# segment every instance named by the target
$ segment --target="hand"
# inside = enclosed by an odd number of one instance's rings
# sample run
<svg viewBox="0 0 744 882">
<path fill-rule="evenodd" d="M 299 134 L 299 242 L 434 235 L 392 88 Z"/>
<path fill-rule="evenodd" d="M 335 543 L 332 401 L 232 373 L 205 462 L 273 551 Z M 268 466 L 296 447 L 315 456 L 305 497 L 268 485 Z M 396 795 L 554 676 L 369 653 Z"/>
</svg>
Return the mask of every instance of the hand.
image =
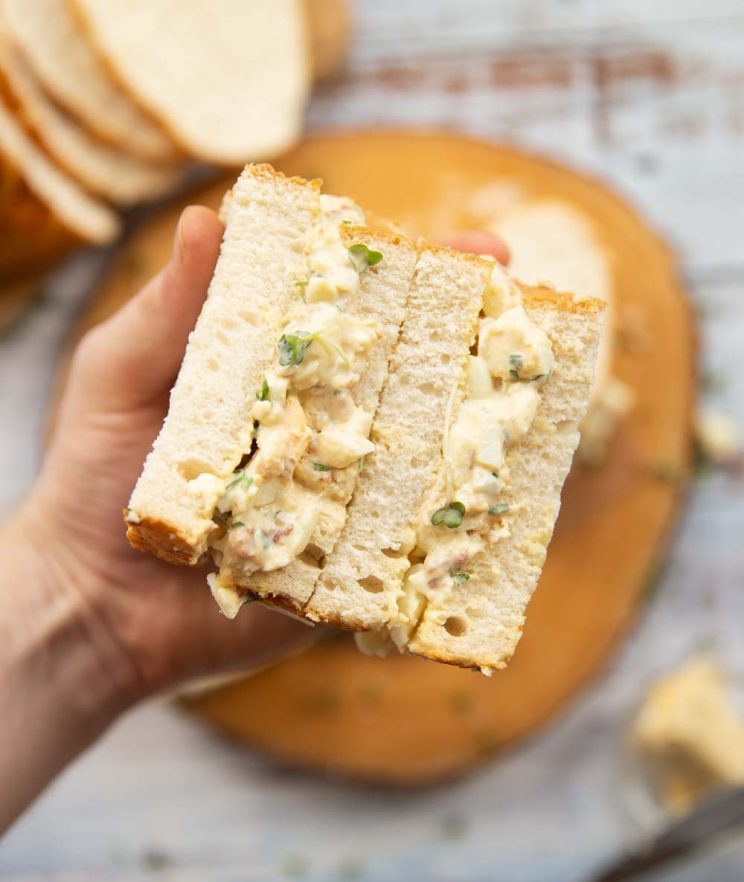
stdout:
<svg viewBox="0 0 744 882">
<path fill-rule="evenodd" d="M 40 764 L 37 749 L 28 748 L 26 779 L 16 752 L 16 803 L 26 800 L 129 704 L 185 678 L 259 663 L 312 640 L 314 630 L 254 604 L 233 621 L 222 618 L 206 587 L 204 570 L 171 566 L 129 548 L 121 515 L 151 445 L 160 428 L 189 334 L 200 311 L 217 257 L 223 228 L 213 211 L 191 206 L 181 216 L 169 265 L 118 313 L 86 335 L 75 355 L 57 423 L 40 478 L 22 509 L 0 534 L 0 550 L 7 565 L 5 579 L 0 577 L 0 647 L 7 635 L 5 655 L 0 648 L 0 715 L 12 705 L 13 717 L 4 737 L 23 740 L 31 727 L 56 729 L 53 750 L 48 747 Z M 503 245 L 487 234 L 458 234 L 446 244 L 504 258 Z M 20 659 L 28 657 L 32 646 L 37 664 L 25 671 Z M 29 695 L 36 696 L 38 707 L 29 709 Z M 29 790 L 28 775 L 36 781 Z"/>
</svg>

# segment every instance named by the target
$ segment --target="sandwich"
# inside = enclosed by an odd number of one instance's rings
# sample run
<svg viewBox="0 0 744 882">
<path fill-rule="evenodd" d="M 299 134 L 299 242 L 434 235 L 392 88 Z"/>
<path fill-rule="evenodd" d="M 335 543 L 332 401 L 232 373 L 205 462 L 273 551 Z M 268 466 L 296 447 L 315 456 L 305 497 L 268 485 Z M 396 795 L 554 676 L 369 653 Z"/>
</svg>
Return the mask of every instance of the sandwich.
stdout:
<svg viewBox="0 0 744 882">
<path fill-rule="evenodd" d="M 207 580 L 224 614 L 234 617 L 244 603 L 258 600 L 307 619 L 361 632 L 360 645 L 377 652 L 390 647 L 487 672 L 505 666 L 519 639 L 527 605 L 541 571 L 588 398 L 603 318 L 603 302 L 513 282 L 494 261 L 409 239 L 387 227 L 367 225 L 364 212 L 349 199 L 321 194 L 319 183 L 280 176 L 267 165 L 247 166 L 223 204 L 226 232 L 214 276 L 171 397 L 169 412 L 134 490 L 125 516 L 130 544 L 173 562 L 192 565 L 211 557 L 216 569 Z"/>
</svg>

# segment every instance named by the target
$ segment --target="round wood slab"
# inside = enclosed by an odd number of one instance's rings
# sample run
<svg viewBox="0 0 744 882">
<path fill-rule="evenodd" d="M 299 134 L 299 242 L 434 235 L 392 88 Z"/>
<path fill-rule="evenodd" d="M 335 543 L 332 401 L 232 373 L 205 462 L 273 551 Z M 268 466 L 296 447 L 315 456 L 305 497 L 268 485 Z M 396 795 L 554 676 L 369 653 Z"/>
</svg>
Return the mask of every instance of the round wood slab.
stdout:
<svg viewBox="0 0 744 882">
<path fill-rule="evenodd" d="M 529 608 L 524 635 L 510 667 L 489 679 L 464 670 L 397 655 L 383 660 L 360 655 L 346 636 L 326 640 L 303 655 L 187 700 L 190 708 L 225 733 L 285 762 L 391 785 L 423 784 L 456 774 L 531 733 L 562 707 L 606 660 L 631 619 L 655 569 L 681 501 L 680 480 L 689 468 L 694 390 L 694 340 L 690 315 L 669 249 L 625 202 L 596 180 L 521 151 L 454 136 L 421 133 L 363 132 L 312 137 L 274 165 L 287 173 L 324 178 L 326 192 L 349 194 L 371 211 L 398 220 L 405 229 L 434 238 L 450 230 L 478 225 L 474 206 L 503 194 L 566 199 L 594 223 L 598 237 L 611 254 L 618 320 L 612 371 L 635 391 L 636 407 L 623 423 L 601 469 L 575 467 L 566 486 L 562 510 L 540 585 Z M 166 260 L 180 206 L 174 206 L 139 229 L 124 249 L 83 320 L 81 331 L 108 315 Z M 191 200 L 218 205 L 225 182 L 194 195 Z"/>
</svg>

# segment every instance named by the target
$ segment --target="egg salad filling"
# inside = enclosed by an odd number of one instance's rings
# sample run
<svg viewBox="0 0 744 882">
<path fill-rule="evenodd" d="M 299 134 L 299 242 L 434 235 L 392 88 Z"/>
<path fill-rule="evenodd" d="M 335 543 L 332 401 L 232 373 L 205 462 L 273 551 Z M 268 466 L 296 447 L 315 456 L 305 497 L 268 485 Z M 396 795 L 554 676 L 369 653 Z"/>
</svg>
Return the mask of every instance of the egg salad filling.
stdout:
<svg viewBox="0 0 744 882">
<path fill-rule="evenodd" d="M 412 564 L 405 577 L 397 614 L 389 626 L 390 636 L 399 647 L 404 647 L 421 619 L 429 599 L 445 595 L 471 579 L 469 567 L 479 553 L 509 534 L 509 518 L 515 509 L 503 497 L 510 480 L 507 451 L 527 435 L 535 417 L 542 387 L 549 380 L 555 362 L 549 337 L 529 319 L 522 303 L 520 291 L 499 266 L 495 264 L 484 299 L 474 355 L 468 356 L 465 398 L 453 423 L 450 416 L 458 387 L 452 390 L 445 420 L 442 468 L 426 498 L 415 525 L 416 545 L 409 557 Z"/>
<path fill-rule="evenodd" d="M 382 254 L 361 243 L 346 246 L 340 235 L 341 224 L 364 224 L 362 210 L 348 199 L 321 195 L 322 217 L 309 250 L 306 276 L 295 283 L 303 296 L 291 311 L 277 341 L 276 361 L 261 383 L 249 415 L 254 427 L 251 450 L 244 456 L 239 468 L 226 481 L 215 512 L 216 528 L 210 544 L 219 572 L 209 577 L 210 587 L 223 612 L 233 618 L 244 599 L 232 585 L 258 571 L 269 572 L 286 566 L 303 553 L 318 561 L 328 549 L 312 542 L 317 533 L 335 533 L 342 525 L 346 503 L 364 457 L 375 449 L 369 438 L 373 414 L 356 405 L 353 394 L 369 353 L 382 336 L 376 324 L 350 310 L 359 291 L 361 275 L 382 260 Z"/>
</svg>

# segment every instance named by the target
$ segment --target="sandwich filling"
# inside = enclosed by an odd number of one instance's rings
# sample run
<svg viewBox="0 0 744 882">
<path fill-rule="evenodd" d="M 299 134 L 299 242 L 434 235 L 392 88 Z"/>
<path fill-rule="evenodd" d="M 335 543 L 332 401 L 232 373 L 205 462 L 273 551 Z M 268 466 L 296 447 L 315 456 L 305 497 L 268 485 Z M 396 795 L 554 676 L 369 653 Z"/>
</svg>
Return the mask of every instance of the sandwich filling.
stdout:
<svg viewBox="0 0 744 882">
<path fill-rule="evenodd" d="M 549 337 L 526 314 L 519 290 L 498 265 L 494 266 L 484 298 L 473 355 L 468 356 L 464 397 L 454 422 L 451 413 L 460 387 L 453 387 L 445 418 L 442 465 L 414 523 L 415 545 L 408 555 L 411 565 L 406 574 L 397 603 L 397 611 L 388 626 L 389 637 L 400 648 L 404 648 L 412 636 L 430 600 L 441 600 L 471 579 L 469 568 L 478 554 L 510 534 L 509 517 L 516 512 L 515 504 L 504 499 L 510 480 L 507 451 L 527 436 L 536 414 L 543 386 L 549 381 L 555 362 Z M 381 635 L 370 635 L 372 649 L 379 648 Z"/>
<path fill-rule="evenodd" d="M 382 260 L 382 254 L 359 242 L 348 247 L 340 236 L 341 224 L 364 224 L 362 209 L 346 198 L 321 195 L 321 217 L 309 249 L 306 276 L 295 282 L 302 296 L 289 315 L 277 341 L 276 361 L 261 383 L 249 415 L 253 423 L 252 447 L 226 482 L 214 516 L 216 527 L 210 542 L 212 554 L 221 571 L 209 577 L 210 587 L 223 612 L 232 618 L 243 603 L 243 595 L 233 586 L 257 571 L 269 572 L 283 567 L 302 554 L 318 562 L 328 550 L 318 536 L 337 533 L 343 523 L 345 507 L 365 456 L 375 449 L 369 438 L 373 414 L 355 404 L 353 392 L 370 352 L 382 337 L 376 323 L 359 316 L 352 307 L 360 289 L 360 275 Z"/>
</svg>

